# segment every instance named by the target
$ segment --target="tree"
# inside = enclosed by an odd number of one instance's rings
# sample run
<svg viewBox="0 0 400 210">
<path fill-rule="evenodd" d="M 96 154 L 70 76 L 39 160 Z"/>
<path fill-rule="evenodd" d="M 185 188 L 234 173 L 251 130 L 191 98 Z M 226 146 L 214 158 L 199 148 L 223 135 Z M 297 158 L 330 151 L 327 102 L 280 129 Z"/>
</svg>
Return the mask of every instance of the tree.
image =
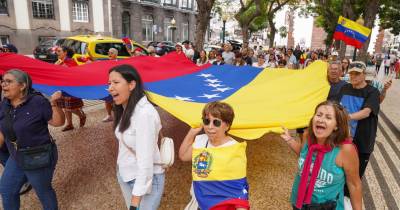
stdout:
<svg viewBox="0 0 400 210">
<path fill-rule="evenodd" d="M 251 0 L 245 3 L 241 0 L 240 1 L 240 3 L 241 7 L 238 12 L 235 16 L 235 19 L 238 21 L 241 28 L 242 29 L 243 41 L 244 42 L 249 40 L 249 30 L 251 25 L 253 24 L 253 29 L 257 28 L 257 24 L 252 22 L 256 20 L 259 21 L 263 22 L 262 21 L 261 19 L 255 19 L 265 14 L 265 0 Z"/>
<path fill-rule="evenodd" d="M 268 34 L 269 42 L 269 47 L 273 47 L 274 46 L 275 36 L 277 31 L 274 20 L 275 16 L 276 13 L 284 7 L 282 6 L 284 6 L 290 3 L 290 4 L 294 5 L 298 4 L 299 1 L 297 0 L 271 0 L 268 2 L 267 9 L 267 19 L 269 27 L 269 29 L 270 29 Z"/>
<path fill-rule="evenodd" d="M 387 0 L 384 5 L 382 5 L 379 9 L 380 26 L 384 29 L 392 29 L 389 31 L 395 35 L 399 35 L 400 33 L 400 4 L 397 2 L 389 0 Z"/>
<path fill-rule="evenodd" d="M 198 50 L 203 48 L 204 44 L 204 40 L 207 29 L 207 27 L 211 18 L 210 14 L 215 2 L 215 0 L 196 0 L 198 8 L 198 15 L 196 21 L 197 29 L 196 27 L 195 38 L 195 46 Z"/>
<path fill-rule="evenodd" d="M 308 6 L 307 10 L 315 12 L 318 16 L 317 20 L 319 25 L 323 27 L 325 31 L 328 35 L 325 43 L 329 46 L 332 40 L 333 34 L 334 33 L 339 15 L 341 15 L 352 20 L 358 20 L 361 16 L 364 20 L 364 26 L 368 28 L 373 28 L 375 19 L 378 12 L 379 7 L 383 2 L 380 1 L 392 1 L 390 0 L 314 0 L 315 5 Z M 367 41 L 363 45 L 359 52 L 358 60 L 366 61 L 366 56 L 370 40 L 370 36 Z"/>
</svg>

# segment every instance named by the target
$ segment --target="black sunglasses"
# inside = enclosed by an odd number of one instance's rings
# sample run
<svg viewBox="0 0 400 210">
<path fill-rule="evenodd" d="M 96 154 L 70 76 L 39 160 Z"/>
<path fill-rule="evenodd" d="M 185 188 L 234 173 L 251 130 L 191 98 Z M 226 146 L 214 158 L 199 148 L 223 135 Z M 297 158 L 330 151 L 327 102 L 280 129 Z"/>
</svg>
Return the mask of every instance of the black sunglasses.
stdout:
<svg viewBox="0 0 400 210">
<path fill-rule="evenodd" d="M 215 127 L 220 127 L 222 123 L 222 121 L 217 119 L 214 119 L 212 122 Z M 209 125 L 211 121 L 209 120 L 211 119 L 205 118 L 201 119 L 203 120 L 203 124 L 205 125 Z"/>
</svg>

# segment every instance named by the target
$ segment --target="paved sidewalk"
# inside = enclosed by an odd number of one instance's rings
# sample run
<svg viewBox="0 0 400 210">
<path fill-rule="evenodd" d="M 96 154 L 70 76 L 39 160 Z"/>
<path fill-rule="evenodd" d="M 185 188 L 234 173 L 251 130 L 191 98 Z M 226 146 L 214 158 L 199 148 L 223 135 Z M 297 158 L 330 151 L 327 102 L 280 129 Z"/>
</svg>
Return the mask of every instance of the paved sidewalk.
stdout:
<svg viewBox="0 0 400 210">
<path fill-rule="evenodd" d="M 60 156 L 55 175 L 54 185 L 59 201 L 60 210 L 114 210 L 124 209 L 124 204 L 115 175 L 115 167 L 117 149 L 111 123 L 102 123 L 101 120 L 105 114 L 103 102 L 87 102 L 85 110 L 88 115 L 86 127 L 67 132 L 60 132 L 61 128 L 52 128 L 51 131 L 57 141 Z M 399 209 L 400 195 L 400 139 L 396 134 L 396 130 L 390 127 L 390 120 L 397 131 L 400 127 L 400 114 L 399 110 L 400 94 L 400 80 L 395 80 L 381 108 L 389 121 L 384 121 L 381 114 L 379 121 L 380 125 L 374 154 L 368 167 L 364 181 L 364 193 L 365 209 Z M 289 198 L 296 168 L 297 159 L 284 142 L 281 141 L 277 135 L 269 134 L 259 140 L 248 142 L 248 176 L 250 187 L 250 201 L 253 209 L 260 210 L 290 209 Z M 162 201 L 161 210 L 181 210 L 189 200 L 189 192 L 191 179 L 190 170 L 190 163 L 183 163 L 177 160 L 173 167 L 166 172 L 166 186 Z M 164 128 L 164 135 L 173 137 L 175 141 L 176 152 L 189 127 L 164 111 L 160 110 Z M 31 192 L 21 197 L 22 203 L 21 209 L 32 210 L 41 209 L 35 193 Z M 78 119 L 74 118 L 74 124 L 78 125 Z"/>
</svg>

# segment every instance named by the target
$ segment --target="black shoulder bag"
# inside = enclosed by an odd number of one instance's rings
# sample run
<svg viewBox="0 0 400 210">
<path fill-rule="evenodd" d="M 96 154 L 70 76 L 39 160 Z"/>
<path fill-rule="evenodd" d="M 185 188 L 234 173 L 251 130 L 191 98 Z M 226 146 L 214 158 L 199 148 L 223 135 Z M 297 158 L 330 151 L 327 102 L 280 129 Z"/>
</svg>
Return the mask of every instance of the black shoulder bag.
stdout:
<svg viewBox="0 0 400 210">
<path fill-rule="evenodd" d="M 50 166 L 53 155 L 53 151 L 54 141 L 50 135 L 50 143 L 38 146 L 22 148 L 18 148 L 18 140 L 16 136 L 15 132 L 13 128 L 13 121 L 10 113 L 10 109 L 9 107 L 4 110 L 4 115 L 5 129 L 4 129 L 6 137 L 8 138 L 13 145 L 16 152 L 16 160 L 18 165 L 24 170 L 33 170 L 42 168 Z"/>
</svg>

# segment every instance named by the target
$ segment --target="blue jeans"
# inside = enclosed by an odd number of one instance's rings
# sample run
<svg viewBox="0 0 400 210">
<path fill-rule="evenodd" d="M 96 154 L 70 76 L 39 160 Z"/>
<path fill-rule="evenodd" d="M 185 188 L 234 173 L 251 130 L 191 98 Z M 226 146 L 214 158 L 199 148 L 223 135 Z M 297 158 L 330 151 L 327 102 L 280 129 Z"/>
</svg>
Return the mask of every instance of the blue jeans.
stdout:
<svg viewBox="0 0 400 210">
<path fill-rule="evenodd" d="M 54 147 L 52 164 L 49 167 L 32 170 L 23 170 L 18 166 L 16 161 L 14 157 L 10 157 L 7 162 L 4 169 L 3 174 L 0 180 L 0 192 L 2 197 L 2 201 L 4 210 L 19 210 L 20 206 L 20 197 L 19 193 L 22 186 L 28 180 L 31 184 L 37 195 L 42 205 L 44 210 L 57 210 L 58 208 L 57 200 L 55 191 L 52 187 L 52 181 L 54 172 L 58 157 L 56 145 Z"/>
<path fill-rule="evenodd" d="M 0 148 L 0 163 L 4 168 L 9 157 L 10 156 L 8 151 L 3 149 L 4 148 Z M 3 145 L 4 147 L 6 146 L 4 145 Z"/>
<path fill-rule="evenodd" d="M 141 210 L 157 210 L 160 204 L 162 195 L 164 190 L 165 176 L 165 174 L 154 174 L 152 182 L 152 186 L 151 193 L 145 195 L 141 197 L 141 200 L 139 208 Z M 126 203 L 127 208 L 129 209 L 131 203 L 132 193 L 133 187 L 135 183 L 135 180 L 134 180 L 127 182 L 123 182 L 119 174 L 118 169 L 117 172 L 117 178 L 121 188 L 122 193 Z"/>
</svg>

